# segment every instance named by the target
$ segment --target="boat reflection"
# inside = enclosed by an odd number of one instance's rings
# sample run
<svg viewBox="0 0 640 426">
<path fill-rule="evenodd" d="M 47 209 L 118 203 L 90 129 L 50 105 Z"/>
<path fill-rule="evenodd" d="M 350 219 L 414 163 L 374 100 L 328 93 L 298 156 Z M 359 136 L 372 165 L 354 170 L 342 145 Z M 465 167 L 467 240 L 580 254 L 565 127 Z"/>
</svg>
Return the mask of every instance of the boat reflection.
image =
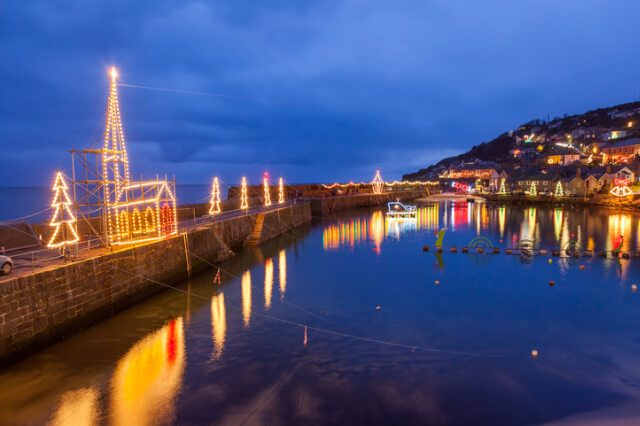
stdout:
<svg viewBox="0 0 640 426">
<path fill-rule="evenodd" d="M 386 227 L 386 231 L 387 235 L 395 238 L 400 239 L 400 234 L 417 230 L 417 218 L 401 218 L 385 217 Z"/>
<path fill-rule="evenodd" d="M 149 335 L 134 345 L 124 357 L 120 360 L 112 378 L 111 387 L 111 407 L 112 423 L 116 425 L 145 425 L 171 422 L 175 415 L 175 400 L 180 389 L 185 365 L 185 349 L 183 319 L 181 317 L 173 320 L 157 331 Z"/>
</svg>

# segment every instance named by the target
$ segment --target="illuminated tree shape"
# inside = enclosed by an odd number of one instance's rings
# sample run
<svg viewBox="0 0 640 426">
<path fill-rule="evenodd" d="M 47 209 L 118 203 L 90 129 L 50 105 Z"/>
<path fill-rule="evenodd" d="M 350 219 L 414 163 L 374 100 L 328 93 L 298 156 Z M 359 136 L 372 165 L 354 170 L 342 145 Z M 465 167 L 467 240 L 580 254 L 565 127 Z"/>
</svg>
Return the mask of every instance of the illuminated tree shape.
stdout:
<svg viewBox="0 0 640 426">
<path fill-rule="evenodd" d="M 281 176 L 279 179 L 279 197 L 278 202 L 279 204 L 283 204 L 285 202 L 284 191 L 283 179 Z"/>
<path fill-rule="evenodd" d="M 560 197 L 564 195 L 564 193 L 561 181 L 560 180 L 557 184 L 555 194 L 555 196 Z"/>
<path fill-rule="evenodd" d="M 538 195 L 537 194 L 537 190 L 535 182 L 532 182 L 531 185 L 530 192 L 529 190 L 529 195 L 534 196 Z"/>
<path fill-rule="evenodd" d="M 265 206 L 269 206 L 272 204 L 271 201 L 269 185 L 268 178 L 268 176 L 265 172 L 265 176 L 263 177 L 264 197 L 264 204 Z"/>
<path fill-rule="evenodd" d="M 55 181 L 52 188 L 54 192 L 54 198 L 51 205 L 55 210 L 49 226 L 55 227 L 53 234 L 47 246 L 50 248 L 55 248 L 80 241 L 75 228 L 76 219 L 70 209 L 71 202 L 67 193 L 67 185 L 60 171 L 57 171 Z"/>
<path fill-rule="evenodd" d="M 141 216 L 140 212 L 138 208 L 134 208 L 131 219 L 132 227 L 132 233 L 135 234 L 139 234 L 143 232 Z"/>
<path fill-rule="evenodd" d="M 501 181 L 501 185 L 498 193 L 501 194 L 505 194 L 507 193 L 506 190 L 505 185 L 505 181 L 504 177 Z"/>
<path fill-rule="evenodd" d="M 381 177 L 378 169 L 374 178 L 372 182 L 371 183 L 374 195 L 375 194 L 382 194 L 384 185 L 384 182 Z"/>
<path fill-rule="evenodd" d="M 214 215 L 221 212 L 220 199 L 220 194 L 218 178 L 215 176 L 212 185 L 212 189 L 210 203 L 210 207 L 209 214 Z"/>
<path fill-rule="evenodd" d="M 247 209 L 248 207 L 247 183 L 246 178 L 242 176 L 241 193 L 241 208 L 243 209 Z"/>
</svg>

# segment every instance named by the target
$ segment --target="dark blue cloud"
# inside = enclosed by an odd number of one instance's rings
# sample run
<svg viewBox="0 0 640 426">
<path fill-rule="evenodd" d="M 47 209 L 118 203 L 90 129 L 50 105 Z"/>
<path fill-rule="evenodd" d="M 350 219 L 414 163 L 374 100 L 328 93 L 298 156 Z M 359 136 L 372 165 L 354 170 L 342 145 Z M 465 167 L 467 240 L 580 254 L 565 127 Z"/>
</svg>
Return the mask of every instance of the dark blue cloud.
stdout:
<svg viewBox="0 0 640 426">
<path fill-rule="evenodd" d="M 69 1 L 33 0 L 0 3 L 0 130 L 3 152 L 0 168 L 1 185 L 37 185 L 47 182 L 55 168 L 70 169 L 69 148 L 82 148 L 99 136 L 108 87 L 107 68 L 116 64 L 122 83 L 233 95 L 229 98 L 120 87 L 121 107 L 134 175 L 175 174 L 180 183 L 206 183 L 214 173 L 228 182 L 237 182 L 243 174 L 256 181 L 266 169 L 293 182 L 370 179 L 376 168 L 389 180 L 488 139 L 525 121 L 636 100 L 640 92 L 637 76 L 640 58 L 634 54 L 640 5 L 631 1 L 487 1 L 483 2 L 421 1 L 386 2 L 373 0 L 311 2 L 297 1 L 255 2 L 225 1 Z"/>
</svg>

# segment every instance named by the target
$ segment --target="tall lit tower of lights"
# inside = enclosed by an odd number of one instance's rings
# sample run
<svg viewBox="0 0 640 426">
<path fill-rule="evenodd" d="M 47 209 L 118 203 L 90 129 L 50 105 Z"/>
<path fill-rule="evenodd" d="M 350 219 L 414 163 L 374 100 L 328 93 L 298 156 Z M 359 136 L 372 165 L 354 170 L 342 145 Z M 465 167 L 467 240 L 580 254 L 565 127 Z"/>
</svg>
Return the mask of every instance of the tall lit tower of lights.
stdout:
<svg viewBox="0 0 640 426">
<path fill-rule="evenodd" d="M 372 182 L 371 183 L 374 195 L 375 194 L 382 194 L 384 186 L 384 182 L 380 175 L 380 171 L 378 169 L 374 178 Z"/>
<path fill-rule="evenodd" d="M 134 182 L 130 180 L 129 165 L 120 113 L 117 89 L 117 72 L 115 68 L 110 68 L 110 90 L 102 156 L 104 205 L 106 209 L 107 243 L 115 245 L 127 244 L 155 240 L 177 233 L 177 214 L 174 187 L 166 180 Z"/>
<path fill-rule="evenodd" d="M 123 129 L 121 120 L 116 82 L 118 75 L 116 68 L 112 67 L 110 70 L 110 94 L 108 100 L 107 118 L 104 136 L 104 144 L 102 152 L 103 178 L 104 183 L 105 199 L 108 203 L 115 202 L 117 193 L 123 185 L 128 184 L 130 180 L 129 167 Z M 114 184 L 109 185 L 110 181 Z"/>
</svg>

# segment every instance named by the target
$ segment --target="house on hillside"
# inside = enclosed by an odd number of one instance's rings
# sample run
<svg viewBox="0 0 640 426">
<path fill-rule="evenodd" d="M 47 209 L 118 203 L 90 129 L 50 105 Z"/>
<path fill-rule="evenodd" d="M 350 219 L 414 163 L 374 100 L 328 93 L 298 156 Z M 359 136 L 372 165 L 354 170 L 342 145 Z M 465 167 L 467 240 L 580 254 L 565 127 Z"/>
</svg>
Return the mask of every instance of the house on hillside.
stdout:
<svg viewBox="0 0 640 426">
<path fill-rule="evenodd" d="M 489 191 L 492 192 L 498 192 L 501 184 L 502 179 L 506 179 L 510 176 L 503 170 L 499 172 L 498 172 L 494 169 L 491 173 L 489 179 Z"/>
<path fill-rule="evenodd" d="M 557 166 L 564 166 L 572 164 L 580 160 L 580 153 L 568 148 L 564 148 L 554 147 L 550 152 L 543 157 L 543 164 Z"/>
<path fill-rule="evenodd" d="M 599 188 L 598 185 L 598 178 L 593 175 L 594 174 L 589 174 L 584 180 L 585 194 L 589 195 L 593 194 L 597 192 Z"/>
<path fill-rule="evenodd" d="M 563 177 L 558 179 L 554 182 L 556 186 L 559 181 L 563 189 L 564 195 L 569 196 L 585 196 L 585 182 L 578 173 L 577 175 L 570 177 Z"/>
<path fill-rule="evenodd" d="M 603 162 L 607 163 L 611 161 L 618 162 L 630 162 L 636 155 L 640 155 L 640 138 L 632 138 L 609 145 L 603 145 L 600 149 L 603 156 Z"/>
<path fill-rule="evenodd" d="M 526 192 L 530 192 L 533 184 L 536 188 L 536 190 L 539 194 L 548 193 L 553 193 L 556 177 L 553 175 L 538 173 L 534 173 L 519 177 L 518 177 L 515 183 L 516 188 L 521 191 Z"/>
</svg>

